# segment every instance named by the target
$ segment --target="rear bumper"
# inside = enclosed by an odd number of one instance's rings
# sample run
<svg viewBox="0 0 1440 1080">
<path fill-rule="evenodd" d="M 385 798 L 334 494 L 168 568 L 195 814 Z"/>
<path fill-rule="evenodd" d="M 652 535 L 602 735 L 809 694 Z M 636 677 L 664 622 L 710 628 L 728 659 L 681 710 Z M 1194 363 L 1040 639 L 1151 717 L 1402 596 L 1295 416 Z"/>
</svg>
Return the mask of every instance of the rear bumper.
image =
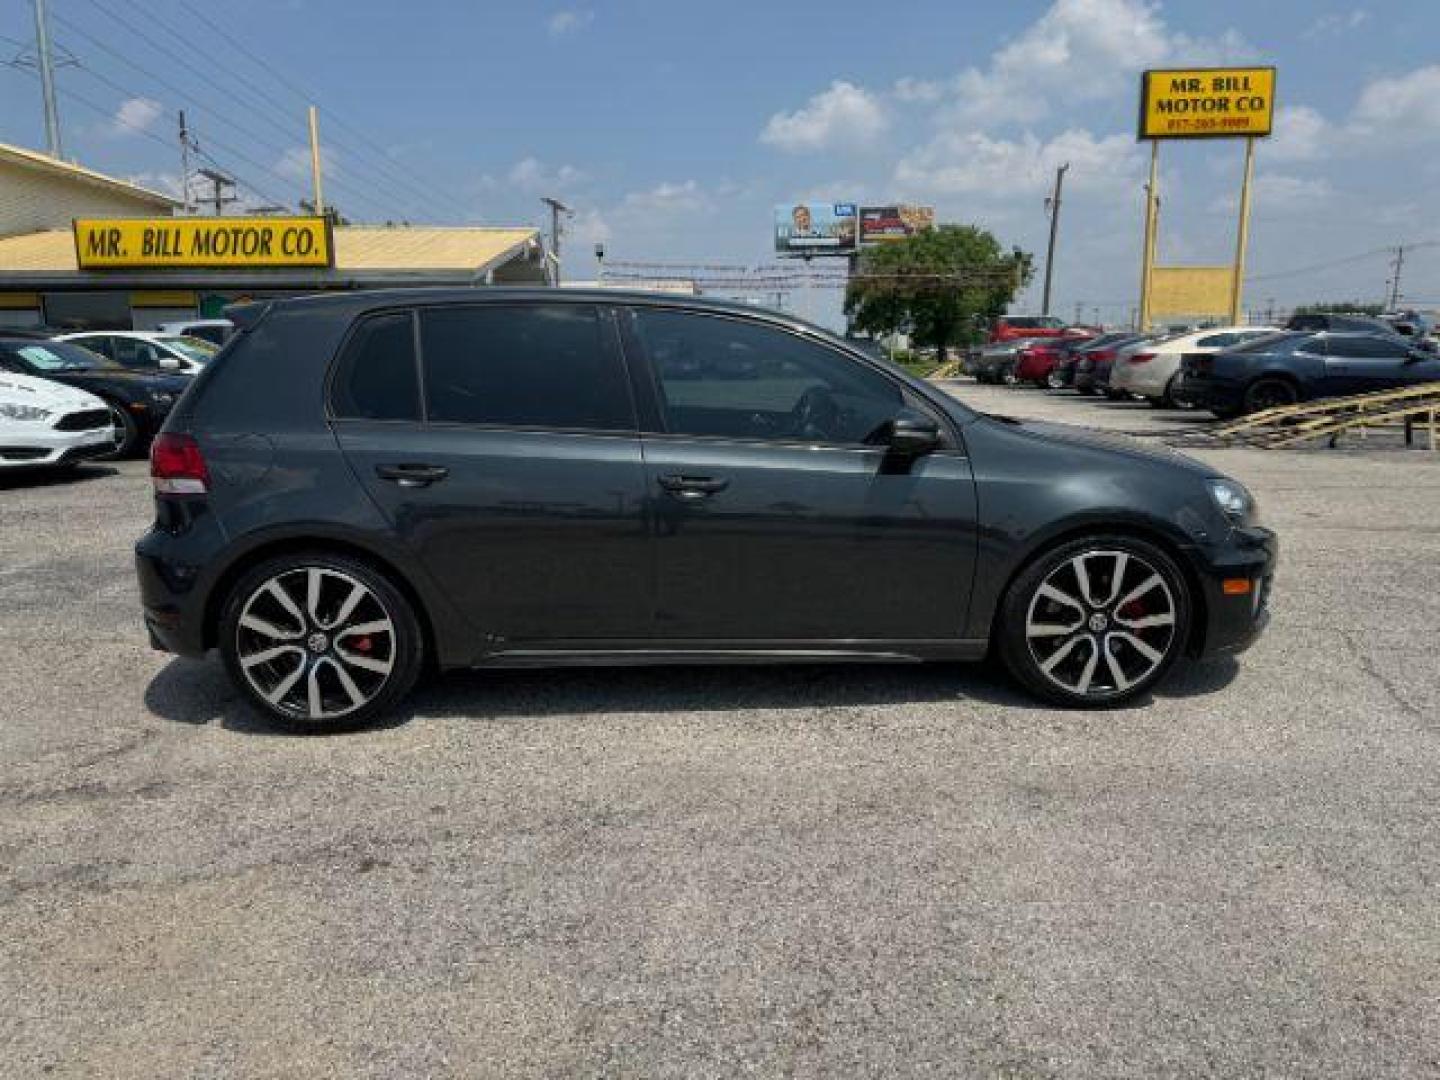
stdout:
<svg viewBox="0 0 1440 1080">
<path fill-rule="evenodd" d="M 1206 376 L 1182 375 L 1174 393 L 1175 399 L 1181 403 L 1203 409 L 1226 411 L 1237 411 L 1243 407 L 1245 386 L 1237 381 Z"/>
<path fill-rule="evenodd" d="M 1192 653 L 1201 658 L 1238 654 L 1250 647 L 1265 629 L 1270 619 L 1269 603 L 1275 571 L 1279 561 L 1279 540 L 1271 530 L 1257 527 L 1235 529 L 1225 544 L 1198 554 L 1195 565 L 1199 573 L 1204 611 L 1200 639 L 1191 642 Z M 1245 593 L 1227 591 L 1226 583 L 1247 582 Z"/>
<path fill-rule="evenodd" d="M 224 534 L 203 500 L 177 499 L 158 508 L 157 522 L 135 545 L 135 561 L 144 621 L 154 649 L 194 658 L 206 652 L 205 632 L 208 596 L 214 583 L 210 578 L 225 544 Z"/>
</svg>

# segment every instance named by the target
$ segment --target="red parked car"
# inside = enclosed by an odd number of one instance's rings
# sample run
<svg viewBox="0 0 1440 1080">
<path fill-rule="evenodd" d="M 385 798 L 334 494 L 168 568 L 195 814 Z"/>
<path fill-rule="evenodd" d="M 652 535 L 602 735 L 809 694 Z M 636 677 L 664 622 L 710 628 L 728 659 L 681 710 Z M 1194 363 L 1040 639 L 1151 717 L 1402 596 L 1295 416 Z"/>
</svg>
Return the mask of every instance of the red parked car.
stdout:
<svg viewBox="0 0 1440 1080">
<path fill-rule="evenodd" d="M 1095 336 L 1099 331 L 1087 327 L 1067 326 L 1062 319 L 1052 316 L 1005 316 L 996 320 L 990 335 L 989 343 L 998 343 L 1022 338 L 1055 337 L 1084 338 Z"/>
<path fill-rule="evenodd" d="M 1047 388 L 1050 374 L 1067 352 L 1065 341 L 1051 342 L 1036 342 L 1022 349 L 1017 353 L 1013 371 L 1015 383 L 1029 383 L 1041 388 Z"/>
</svg>

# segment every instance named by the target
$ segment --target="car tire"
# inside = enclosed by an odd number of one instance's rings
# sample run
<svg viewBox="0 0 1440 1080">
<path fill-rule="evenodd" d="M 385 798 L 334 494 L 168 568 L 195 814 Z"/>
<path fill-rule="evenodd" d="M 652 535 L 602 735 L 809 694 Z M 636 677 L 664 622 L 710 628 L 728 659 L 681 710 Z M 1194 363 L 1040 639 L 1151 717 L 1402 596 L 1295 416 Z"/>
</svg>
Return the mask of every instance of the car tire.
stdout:
<svg viewBox="0 0 1440 1080">
<path fill-rule="evenodd" d="M 1298 388 L 1292 383 L 1284 379 L 1262 377 L 1246 388 L 1244 396 L 1244 412 L 1251 413 L 1296 404 L 1300 398 Z"/>
<path fill-rule="evenodd" d="M 227 596 L 219 625 L 219 649 L 231 680 L 257 712 L 275 726 L 306 734 L 367 728 L 391 714 L 414 686 L 424 663 L 424 636 L 412 603 L 387 575 L 361 559 L 319 551 L 292 553 L 265 560 L 241 576 Z"/>
<path fill-rule="evenodd" d="M 1033 559 L 1015 578 L 1001 603 L 995 634 L 998 653 L 1015 679 L 1038 698 L 1067 707 L 1090 708 L 1120 705 L 1144 695 L 1164 677 L 1185 648 L 1193 605 L 1186 579 L 1171 556 L 1151 542 L 1131 536 L 1098 534 L 1062 543 Z"/>
<path fill-rule="evenodd" d="M 1167 381 L 1163 394 L 1158 398 L 1152 398 L 1148 399 L 1152 405 L 1158 408 L 1163 408 L 1185 410 L 1190 410 L 1194 408 L 1193 404 L 1181 401 L 1177 399 L 1175 392 L 1183 376 L 1178 372 Z"/>
<path fill-rule="evenodd" d="M 114 433 L 113 448 L 104 453 L 96 456 L 95 460 L 119 460 L 135 456 L 139 448 L 142 437 L 138 422 L 124 405 L 107 399 L 106 403 L 111 414 Z"/>
</svg>

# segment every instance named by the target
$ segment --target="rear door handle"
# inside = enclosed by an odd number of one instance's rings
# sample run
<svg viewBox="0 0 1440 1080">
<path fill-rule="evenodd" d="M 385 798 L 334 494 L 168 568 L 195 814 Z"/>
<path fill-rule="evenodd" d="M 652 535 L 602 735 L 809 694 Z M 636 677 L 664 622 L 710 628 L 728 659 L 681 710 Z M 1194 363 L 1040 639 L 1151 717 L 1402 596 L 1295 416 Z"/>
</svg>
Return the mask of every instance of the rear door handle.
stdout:
<svg viewBox="0 0 1440 1080">
<path fill-rule="evenodd" d="M 683 498 L 698 498 L 721 492 L 729 486 L 729 479 L 706 476 L 697 476 L 681 474 L 666 474 L 658 477 L 658 483 L 664 490 Z"/>
<path fill-rule="evenodd" d="M 448 467 L 420 464 L 403 464 L 377 465 L 374 470 L 379 478 L 396 482 L 400 487 L 411 488 L 424 487 L 447 478 L 449 473 Z"/>
</svg>

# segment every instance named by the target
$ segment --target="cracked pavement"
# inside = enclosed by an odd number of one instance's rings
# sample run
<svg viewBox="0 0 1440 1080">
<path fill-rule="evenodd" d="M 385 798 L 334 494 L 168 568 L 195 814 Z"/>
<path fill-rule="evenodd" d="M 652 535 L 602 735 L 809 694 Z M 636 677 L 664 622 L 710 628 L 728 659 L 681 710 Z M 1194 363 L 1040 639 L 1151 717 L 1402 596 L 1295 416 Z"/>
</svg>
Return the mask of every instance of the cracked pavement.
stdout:
<svg viewBox="0 0 1440 1080">
<path fill-rule="evenodd" d="M 1258 1075 L 1364 1077 L 1440 1074 L 1440 662 L 1440 454 L 1196 451 L 1251 487 L 1285 545 L 1269 634 L 1238 662 L 1183 667 L 1141 707 L 1084 715 L 1037 707 L 987 667 L 726 668 L 459 674 L 423 686 L 402 724 L 329 739 L 278 736 L 248 715 L 215 661 L 183 662 L 149 651 L 139 622 L 129 549 L 151 513 L 143 462 L 85 469 L 76 480 L 0 482 L 0 966 L 0 1054 L 6 1076 L 220 1077 L 996 1075 L 1009 1077 Z M 1175 424 L 1141 406 L 1108 406 L 1067 396 L 956 384 L 979 408 L 1129 429 Z"/>
</svg>

